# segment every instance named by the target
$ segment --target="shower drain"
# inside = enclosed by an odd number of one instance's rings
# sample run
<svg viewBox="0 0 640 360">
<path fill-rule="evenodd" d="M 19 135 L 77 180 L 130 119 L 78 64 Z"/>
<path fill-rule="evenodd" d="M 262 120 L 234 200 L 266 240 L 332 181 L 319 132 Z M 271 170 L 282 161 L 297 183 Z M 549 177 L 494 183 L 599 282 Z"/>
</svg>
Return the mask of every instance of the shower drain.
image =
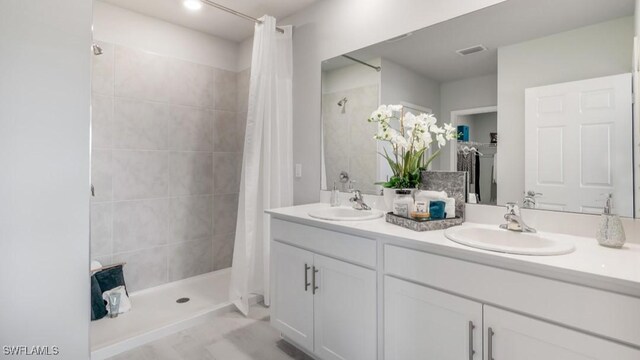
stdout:
<svg viewBox="0 0 640 360">
<path fill-rule="evenodd" d="M 185 303 L 191 300 L 189 299 L 191 298 L 186 297 L 180 298 L 175 301 L 180 304 Z"/>
</svg>

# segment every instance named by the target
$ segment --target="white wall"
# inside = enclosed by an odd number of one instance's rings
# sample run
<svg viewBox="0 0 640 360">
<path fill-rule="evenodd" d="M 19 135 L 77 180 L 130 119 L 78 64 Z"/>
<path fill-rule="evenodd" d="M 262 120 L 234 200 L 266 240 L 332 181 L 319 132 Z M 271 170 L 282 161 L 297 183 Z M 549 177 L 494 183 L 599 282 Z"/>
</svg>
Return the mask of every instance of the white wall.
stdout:
<svg viewBox="0 0 640 360">
<path fill-rule="evenodd" d="M 434 115 L 439 119 L 440 111 L 440 87 L 439 83 L 387 59 L 382 58 L 381 84 L 381 104 L 398 104 L 401 102 L 407 102 L 432 109 Z"/>
<path fill-rule="evenodd" d="M 331 93 L 371 85 L 379 85 L 381 80 L 381 73 L 373 69 L 360 64 L 354 64 L 328 71 L 323 71 L 322 84 L 322 93 Z M 377 67 L 381 65 L 381 58 L 375 59 L 367 59 L 366 62 Z"/>
<path fill-rule="evenodd" d="M 92 2 L 84 0 L 5 0 L 0 2 L 0 161 L 3 169 L 0 178 L 0 342 L 0 348 L 6 345 L 59 346 L 59 359 L 89 359 L 90 285 L 89 275 L 90 79 Z M 55 356 L 10 356 L 11 359 L 28 359 L 51 358 Z"/>
<path fill-rule="evenodd" d="M 247 69 L 251 67 L 252 56 L 253 44 L 253 37 L 251 36 L 239 44 L 238 59 L 238 64 L 237 68 L 239 72 L 240 71 Z"/>
<path fill-rule="evenodd" d="M 293 42 L 294 72 L 293 84 L 294 98 L 294 130 L 294 162 L 302 164 L 302 177 L 294 180 L 294 201 L 298 204 L 318 201 L 321 176 L 320 156 L 321 146 L 320 132 L 321 126 L 320 102 L 321 98 L 321 61 L 368 46 L 393 37 L 450 19 L 475 10 L 504 1 L 500 0 L 398 0 L 394 1 L 378 0 L 324 0 L 288 18 L 280 20 L 279 24 L 291 24 L 295 26 Z"/>
<path fill-rule="evenodd" d="M 635 154 L 634 152 L 635 166 L 634 170 L 635 178 L 635 214 L 636 218 L 640 218 L 640 106 L 640 87 L 638 83 L 640 79 L 640 72 L 638 71 L 640 63 L 638 50 L 637 48 L 640 43 L 637 38 L 640 32 L 640 0 L 636 0 L 635 13 L 635 37 L 636 49 L 634 53 L 634 76 L 633 80 L 634 84 L 634 140 Z"/>
<path fill-rule="evenodd" d="M 497 106 L 497 74 L 490 74 L 477 77 L 463 79 L 441 84 L 441 102 L 440 106 L 441 112 L 441 120 L 448 122 L 452 122 L 451 113 L 453 111 L 492 106 Z M 448 170 L 452 169 L 452 164 L 451 145 L 447 144 L 442 151 L 442 155 L 438 157 L 434 163 L 434 169 Z"/>
<path fill-rule="evenodd" d="M 94 1 L 94 37 L 105 42 L 143 50 L 168 57 L 189 61 L 231 71 L 243 70 L 251 65 L 239 62 L 240 44 L 150 17 L 100 1 Z M 249 45 L 249 58 L 251 48 Z"/>
<path fill-rule="evenodd" d="M 627 17 L 505 47 L 498 49 L 498 126 L 499 148 L 510 150 L 498 152 L 498 204 L 503 204 L 509 201 L 521 201 L 524 189 L 524 92 L 525 88 L 631 72 L 634 29 L 634 17 Z"/>
<path fill-rule="evenodd" d="M 471 131 L 471 140 L 474 141 L 486 143 L 490 143 L 491 138 L 490 135 L 491 132 L 497 132 L 497 112 L 489 112 L 487 113 L 476 114 L 471 116 L 471 123 L 474 126 L 470 129 Z"/>
</svg>

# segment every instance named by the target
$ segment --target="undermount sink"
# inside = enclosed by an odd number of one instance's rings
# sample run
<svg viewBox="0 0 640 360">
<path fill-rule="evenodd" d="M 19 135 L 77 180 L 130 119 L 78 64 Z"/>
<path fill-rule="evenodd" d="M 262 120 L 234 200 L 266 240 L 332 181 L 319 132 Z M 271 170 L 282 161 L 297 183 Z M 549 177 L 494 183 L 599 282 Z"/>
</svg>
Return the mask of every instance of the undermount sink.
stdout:
<svg viewBox="0 0 640 360">
<path fill-rule="evenodd" d="M 445 236 L 452 241 L 471 247 L 492 251 L 512 254 L 529 255 L 561 255 L 570 253 L 574 251 L 575 247 L 572 241 L 560 234 L 538 233 L 530 233 L 516 232 L 503 229 L 496 226 L 473 225 L 475 226 L 461 226 L 449 228 L 445 232 Z"/>
<path fill-rule="evenodd" d="M 309 211 L 308 215 L 312 217 L 325 220 L 340 221 L 356 221 L 371 220 L 379 218 L 385 214 L 382 211 L 374 209 L 370 210 L 359 210 L 348 207 L 332 207 L 328 208 L 323 208 Z"/>
</svg>

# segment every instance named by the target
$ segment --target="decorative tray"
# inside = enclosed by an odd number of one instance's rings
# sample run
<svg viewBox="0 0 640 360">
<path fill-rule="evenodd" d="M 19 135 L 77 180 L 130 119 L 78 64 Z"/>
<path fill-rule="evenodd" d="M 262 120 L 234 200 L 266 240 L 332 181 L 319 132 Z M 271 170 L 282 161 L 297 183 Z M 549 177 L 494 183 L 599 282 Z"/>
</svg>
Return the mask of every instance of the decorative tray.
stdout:
<svg viewBox="0 0 640 360">
<path fill-rule="evenodd" d="M 427 231 L 440 230 L 463 224 L 464 219 L 460 217 L 451 218 L 434 220 L 432 219 L 417 219 L 402 217 L 390 212 L 386 214 L 386 221 L 395 225 L 401 226 L 418 232 Z"/>
</svg>

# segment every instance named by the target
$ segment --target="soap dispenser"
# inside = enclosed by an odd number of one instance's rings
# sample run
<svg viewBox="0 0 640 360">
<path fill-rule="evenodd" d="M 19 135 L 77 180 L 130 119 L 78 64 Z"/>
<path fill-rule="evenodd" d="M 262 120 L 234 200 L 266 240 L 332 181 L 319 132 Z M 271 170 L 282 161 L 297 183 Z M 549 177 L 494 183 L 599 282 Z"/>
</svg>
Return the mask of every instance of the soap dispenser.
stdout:
<svg viewBox="0 0 640 360">
<path fill-rule="evenodd" d="M 613 248 L 620 248 L 625 244 L 626 239 L 622 223 L 620 219 L 617 215 L 611 213 L 612 211 L 612 194 L 607 194 L 606 202 L 603 213 L 601 217 L 596 237 L 600 245 Z"/>
<path fill-rule="evenodd" d="M 333 184 L 333 188 L 331 192 L 330 203 L 331 206 L 334 207 L 340 206 L 340 195 L 335 182 Z"/>
</svg>

